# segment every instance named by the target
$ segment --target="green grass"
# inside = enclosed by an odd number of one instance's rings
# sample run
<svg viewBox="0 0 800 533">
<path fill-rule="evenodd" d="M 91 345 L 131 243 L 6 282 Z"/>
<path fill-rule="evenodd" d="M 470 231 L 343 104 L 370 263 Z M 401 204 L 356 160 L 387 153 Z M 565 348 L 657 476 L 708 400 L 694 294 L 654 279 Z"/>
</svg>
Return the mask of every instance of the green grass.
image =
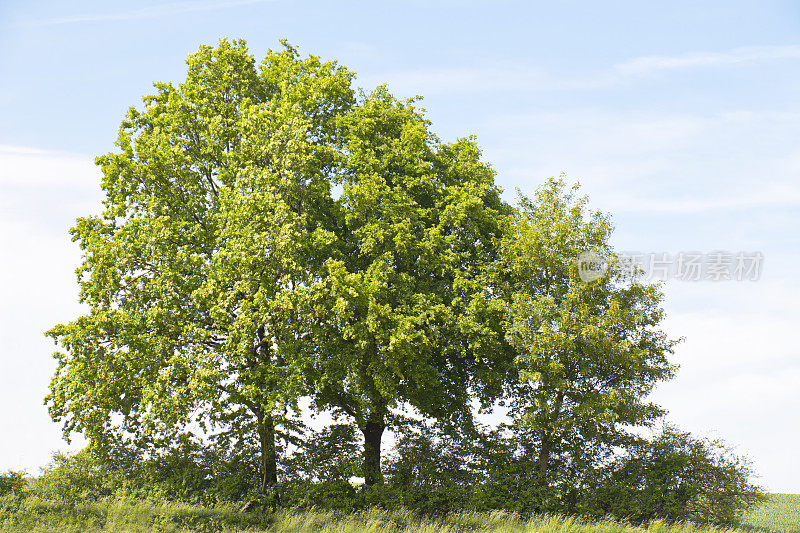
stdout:
<svg viewBox="0 0 800 533">
<path fill-rule="evenodd" d="M 770 494 L 766 503 L 748 512 L 743 518 L 743 525 L 755 528 L 781 532 L 800 533 L 800 494 Z"/>
<path fill-rule="evenodd" d="M 427 519 L 405 510 L 388 511 L 373 510 L 346 515 L 334 512 L 316 511 L 280 512 L 275 514 L 241 513 L 235 506 L 202 507 L 185 504 L 114 500 L 90 504 L 59 504 L 31 498 L 20 501 L 0 498 L 0 531 L 21 532 L 122 532 L 133 533 L 156 532 L 251 532 L 302 533 L 306 532 L 335 533 L 365 532 L 372 533 L 470 533 L 474 532 L 499 533 L 722 533 L 720 529 L 689 524 L 667 525 L 661 522 L 654 522 L 645 527 L 636 527 L 612 520 L 592 522 L 557 516 L 538 516 L 528 519 L 509 513 L 456 513 L 441 519 Z M 773 495 L 767 503 L 747 514 L 743 530 L 754 528 L 784 532 L 800 532 L 800 495 Z"/>
</svg>

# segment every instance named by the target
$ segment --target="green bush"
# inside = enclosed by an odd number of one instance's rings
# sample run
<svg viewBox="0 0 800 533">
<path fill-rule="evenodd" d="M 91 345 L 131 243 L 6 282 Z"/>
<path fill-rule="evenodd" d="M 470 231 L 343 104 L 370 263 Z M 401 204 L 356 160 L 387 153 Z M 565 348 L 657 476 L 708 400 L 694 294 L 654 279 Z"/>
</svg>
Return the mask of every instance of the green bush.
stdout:
<svg viewBox="0 0 800 533">
<path fill-rule="evenodd" d="M 469 508 L 473 490 L 467 486 L 451 484 L 452 485 L 415 485 L 404 487 L 394 487 L 401 499 L 401 505 L 393 507 L 385 507 L 389 509 L 404 507 L 415 511 L 421 515 L 430 517 L 443 516 Z"/>
<path fill-rule="evenodd" d="M 26 489 L 26 478 L 24 472 L 17 472 L 10 470 L 5 473 L 0 475 L 0 497 L 8 495 L 19 495 Z"/>
<path fill-rule="evenodd" d="M 339 480 L 320 483 L 304 480 L 294 480 L 281 483 L 276 488 L 278 505 L 285 508 L 300 509 L 311 509 L 340 510 L 346 512 L 351 512 L 359 507 L 356 497 L 357 489 L 347 481 Z"/>
<path fill-rule="evenodd" d="M 687 520 L 725 525 L 737 522 L 743 510 L 760 499 L 760 490 L 748 481 L 751 471 L 747 461 L 728 452 L 721 443 L 692 437 L 669 426 L 651 441 L 639 440 L 628 445 L 624 454 L 602 467 L 589 464 L 553 461 L 553 482 L 542 485 L 535 459 L 536 448 L 517 433 L 483 432 L 474 439 L 457 438 L 439 431 L 399 430 L 396 451 L 386 461 L 386 483 L 372 486 L 355 486 L 347 480 L 356 467 L 356 435 L 351 426 L 339 426 L 320 434 L 308 449 L 314 453 L 294 463 L 294 477 L 286 477 L 266 495 L 259 492 L 257 456 L 240 448 L 236 453 L 185 439 L 143 459 L 142 452 L 119 450 L 100 459 L 89 449 L 72 456 L 57 454 L 34 485 L 32 493 L 45 501 L 61 505 L 88 504 L 110 496 L 154 502 L 180 502 L 210 506 L 228 502 L 238 509 L 248 500 L 247 510 L 312 509 L 349 513 L 373 508 L 391 510 L 404 508 L 429 518 L 462 511 L 485 512 L 499 510 L 527 515 L 533 513 L 578 514 L 599 517 L 608 515 L 641 523 L 656 519 L 671 521 Z M 0 506 L 11 509 L 24 498 L 26 482 L 21 474 L 11 472 L 0 476 Z"/>
<path fill-rule="evenodd" d="M 353 424 L 333 424 L 321 430 L 308 434 L 300 444 L 299 448 L 291 457 L 284 461 L 284 474 L 291 479 L 304 479 L 323 482 L 332 481 L 348 481 L 351 477 L 361 475 L 361 437 L 358 428 Z"/>
<path fill-rule="evenodd" d="M 109 472 L 117 472 L 125 478 L 118 495 L 135 499 L 176 501 L 200 504 L 213 504 L 219 502 L 236 502 L 249 499 L 255 494 L 259 485 L 257 455 L 246 448 L 235 454 L 223 448 L 211 445 L 204 445 L 189 438 L 181 437 L 169 447 L 155 449 L 146 454 L 142 450 L 122 448 L 104 451 L 99 467 Z"/>
<path fill-rule="evenodd" d="M 590 497 L 594 501 L 587 507 L 598 515 L 607 514 L 640 522 L 662 519 L 672 522 L 684 520 L 723 525 L 735 524 L 747 508 L 763 499 L 763 491 L 749 482 L 752 472 L 749 461 L 731 453 L 721 442 L 697 438 L 668 425 L 654 439 L 635 445 L 606 472 L 606 477 Z"/>
<path fill-rule="evenodd" d="M 70 503 L 96 500 L 100 498 L 113 495 L 123 486 L 124 480 L 123 476 L 104 467 L 91 450 L 85 449 L 74 455 L 68 455 L 58 452 L 53 457 L 51 462 L 36 481 L 34 487 L 34 493 L 42 499 Z"/>
<path fill-rule="evenodd" d="M 449 433 L 435 426 L 413 421 L 407 421 L 393 428 L 396 440 L 394 449 L 385 462 L 384 470 L 387 478 L 391 484 L 403 486 L 421 485 L 426 486 L 455 485 L 473 485 L 480 482 L 484 475 L 476 461 L 479 454 L 479 449 L 474 439 Z"/>
<path fill-rule="evenodd" d="M 448 486 L 422 485 L 401 486 L 387 483 L 368 487 L 363 485 L 354 486 L 348 482 L 340 480 L 327 482 L 293 481 L 280 483 L 276 488 L 278 506 L 285 509 L 303 510 L 316 509 L 346 513 L 376 509 L 390 510 L 407 509 L 424 516 L 443 516 L 449 513 L 471 508 L 471 503 L 474 493 L 470 487 L 452 485 Z M 254 510 L 262 511 L 270 507 L 264 498 L 256 500 L 258 504 Z"/>
<path fill-rule="evenodd" d="M 127 495 L 137 498 L 147 498 L 159 500 L 178 501 L 199 504 L 209 504 L 219 500 L 218 488 L 222 488 L 226 495 L 232 495 L 237 498 L 242 495 L 235 485 L 239 478 L 235 475 L 229 479 L 229 484 L 223 487 L 218 486 L 217 482 L 220 478 L 222 460 L 213 449 L 206 449 L 193 442 L 182 440 L 173 447 L 133 465 L 127 473 L 125 491 Z"/>
</svg>

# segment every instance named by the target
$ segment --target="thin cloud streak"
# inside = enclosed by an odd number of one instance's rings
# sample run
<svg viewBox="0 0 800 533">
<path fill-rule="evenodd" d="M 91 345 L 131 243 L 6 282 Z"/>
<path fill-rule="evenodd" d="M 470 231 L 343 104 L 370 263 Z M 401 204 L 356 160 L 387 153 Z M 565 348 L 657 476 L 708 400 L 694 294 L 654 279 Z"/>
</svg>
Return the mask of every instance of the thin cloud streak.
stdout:
<svg viewBox="0 0 800 533">
<path fill-rule="evenodd" d="M 569 79 L 557 77 L 535 68 L 517 65 L 488 65 L 473 67 L 450 67 L 438 69 L 414 69 L 373 74 L 363 78 L 368 87 L 387 81 L 392 89 L 407 93 L 438 94 L 471 94 L 489 92 L 520 92 L 539 91 L 592 90 L 612 87 L 645 76 L 664 71 L 673 71 L 702 68 L 714 68 L 744 66 L 775 60 L 800 58 L 800 45 L 781 46 L 754 46 L 737 48 L 726 52 L 695 52 L 673 56 L 643 56 L 612 66 L 606 72 L 594 77 Z"/>
<path fill-rule="evenodd" d="M 624 63 L 616 65 L 614 69 L 624 76 L 633 76 L 653 73 L 657 71 L 686 69 L 708 67 L 717 67 L 752 64 L 773 60 L 800 58 L 800 45 L 789 45 L 785 46 L 757 46 L 737 48 L 725 53 L 694 52 L 676 56 L 650 56 L 640 57 Z"/>
<path fill-rule="evenodd" d="M 706 200 L 699 200 L 688 198 L 672 198 L 661 200 L 639 197 L 616 197 L 613 207 L 613 212 L 642 213 L 675 214 L 709 213 L 716 211 L 743 211 L 757 209 L 766 209 L 778 207 L 793 207 L 800 206 L 800 190 L 785 185 L 773 187 L 745 196 L 724 197 Z"/>
<path fill-rule="evenodd" d="M 87 22 L 118 21 L 154 18 L 187 13 L 223 9 L 263 3 L 271 0 L 220 0 L 216 1 L 194 1 L 174 2 L 127 11 L 112 13 L 90 14 L 79 15 L 32 21 L 29 25 L 41 26 L 69 24 Z"/>
<path fill-rule="evenodd" d="M 27 147 L 0 145 L 0 190 L 8 188 L 56 188 L 90 190 L 95 190 L 99 188 L 100 178 L 100 169 L 94 164 L 93 157 L 84 155 L 58 151 L 50 151 Z"/>
</svg>

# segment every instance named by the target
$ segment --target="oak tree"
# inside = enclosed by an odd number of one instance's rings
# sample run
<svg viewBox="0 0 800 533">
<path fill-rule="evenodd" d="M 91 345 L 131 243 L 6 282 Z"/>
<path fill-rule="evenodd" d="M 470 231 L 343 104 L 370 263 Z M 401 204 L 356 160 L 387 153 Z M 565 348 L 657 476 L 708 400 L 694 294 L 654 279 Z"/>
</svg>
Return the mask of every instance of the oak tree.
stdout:
<svg viewBox="0 0 800 533">
<path fill-rule="evenodd" d="M 446 144 L 437 138 L 415 100 L 397 100 L 383 87 L 365 96 L 343 120 L 344 141 L 336 176 L 341 193 L 336 203 L 331 254 L 321 269 L 319 278 L 299 292 L 297 305 L 306 319 L 305 369 L 319 402 L 351 417 L 364 435 L 363 474 L 367 485 L 381 482 L 381 441 L 391 409 L 408 404 L 421 413 L 455 425 L 469 422 L 472 395 L 491 387 L 495 361 L 506 354 L 499 329 L 499 310 L 487 296 L 479 275 L 495 260 L 501 222 L 510 212 L 494 182 L 494 170 L 480 160 L 480 150 L 472 137 Z"/>
<path fill-rule="evenodd" d="M 622 265 L 610 242 L 612 228 L 608 215 L 587 209 L 587 199 L 578 195 L 578 185 L 568 188 L 562 178 L 548 179 L 531 199 L 521 195 L 520 208 L 501 241 L 501 258 L 494 271 L 494 294 L 505 303 L 507 311 L 505 327 L 507 339 L 515 350 L 518 378 L 509 389 L 511 412 L 538 449 L 536 460 L 540 483 L 545 487 L 572 463 L 581 472 L 605 449 L 624 442 L 630 426 L 648 425 L 664 413 L 662 409 L 646 399 L 655 384 L 672 376 L 675 369 L 668 359 L 676 342 L 668 338 L 660 326 L 664 316 L 660 285 L 644 282 L 640 272 Z M 605 271 L 598 269 L 585 282 L 580 273 L 582 253 L 606 265 Z"/>
<path fill-rule="evenodd" d="M 312 56 L 303 59 L 288 43 L 257 66 L 243 42 L 223 42 L 189 56 L 187 80 L 179 85 L 156 83 L 157 94 L 145 97 L 143 109 L 132 108 L 121 125 L 116 151 L 99 158 L 106 196 L 103 214 L 79 219 L 72 233 L 84 251 L 79 277 L 86 314 L 49 332 L 61 347 L 48 401 L 53 418 L 63 421 L 65 433 L 83 432 L 99 447 L 126 442 L 145 447 L 195 427 L 233 441 L 255 432 L 260 443 L 262 488 L 276 481 L 276 433 L 284 413 L 306 394 L 314 398 L 318 409 L 333 408 L 351 416 L 365 436 L 363 473 L 368 484 L 380 481 L 380 443 L 390 409 L 402 403 L 451 423 L 468 421 L 473 392 L 488 397 L 499 381 L 493 362 L 506 353 L 499 330 L 501 308 L 486 295 L 479 274 L 495 260 L 501 220 L 510 213 L 473 138 L 445 144 L 433 135 L 421 109 L 412 101 L 398 101 L 384 87 L 356 99 L 350 70 Z"/>
<path fill-rule="evenodd" d="M 255 432 L 260 443 L 262 488 L 276 481 L 276 431 L 284 414 L 304 392 L 302 377 L 289 362 L 300 336 L 282 304 L 284 293 L 304 283 L 320 262 L 330 235 L 320 222 L 332 206 L 330 188 L 339 117 L 353 107 L 352 73 L 340 66 L 311 56 L 304 58 L 287 42 L 257 65 L 243 41 L 222 41 L 215 47 L 204 46 L 189 57 L 187 78 L 182 84 L 155 83 L 155 94 L 144 97 L 143 109 L 131 108 L 119 129 L 118 150 L 96 159 L 103 171 L 104 209 L 101 215 L 79 218 L 71 233 L 84 253 L 79 271 L 80 299 L 88 311 L 72 322 L 56 326 L 49 333 L 62 348 L 47 400 L 52 417 L 63 422 L 64 435 L 81 431 L 96 445 L 153 445 L 193 429 L 237 442 Z"/>
</svg>

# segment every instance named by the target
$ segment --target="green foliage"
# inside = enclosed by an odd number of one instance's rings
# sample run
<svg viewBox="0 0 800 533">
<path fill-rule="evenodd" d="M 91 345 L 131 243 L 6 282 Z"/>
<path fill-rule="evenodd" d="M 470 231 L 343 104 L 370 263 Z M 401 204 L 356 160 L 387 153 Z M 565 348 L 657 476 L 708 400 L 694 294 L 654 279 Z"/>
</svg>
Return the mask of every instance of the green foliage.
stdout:
<svg viewBox="0 0 800 533">
<path fill-rule="evenodd" d="M 51 463 L 34 483 L 34 493 L 39 499 L 64 503 L 90 502 L 109 497 L 121 497 L 153 501 L 177 501 L 189 503 L 209 504 L 244 500 L 257 492 L 260 485 L 255 464 L 258 460 L 251 457 L 249 462 L 242 462 L 241 458 L 211 447 L 205 447 L 189 440 L 182 440 L 177 444 L 168 448 L 160 448 L 155 455 L 145 456 L 132 450 L 124 459 L 119 452 L 114 458 L 107 456 L 99 457 L 96 450 L 87 448 L 74 455 L 56 453 Z"/>
<path fill-rule="evenodd" d="M 516 368 L 520 379 L 511 383 L 508 395 L 512 413 L 519 427 L 535 442 L 537 467 L 542 487 L 558 483 L 579 483 L 569 471 L 582 470 L 599 461 L 614 446 L 625 444 L 625 427 L 647 425 L 664 412 L 645 398 L 657 382 L 671 377 L 675 368 L 667 361 L 675 344 L 658 328 L 664 316 L 660 304 L 663 296 L 658 286 L 641 283 L 636 275 L 628 275 L 620 267 L 609 241 L 612 227 L 607 215 L 587 210 L 587 198 L 577 196 L 578 185 L 568 189 L 562 179 L 550 179 L 531 198 L 521 197 L 521 211 L 505 231 L 500 247 L 502 253 L 491 275 L 495 295 L 506 306 L 505 336 L 516 352 Z M 584 252 L 594 252 L 611 266 L 603 277 L 585 282 L 579 276 L 579 255 Z"/>
<path fill-rule="evenodd" d="M 115 494 L 123 486 L 124 478 L 120 473 L 106 469 L 91 450 L 85 449 L 76 454 L 70 455 L 59 453 L 54 454 L 52 461 L 43 471 L 42 475 L 36 479 L 34 491 L 37 496 L 43 499 L 72 504 L 79 502 L 92 501 Z"/>
<path fill-rule="evenodd" d="M 30 495 L 29 480 L 24 472 L 18 472 L 10 470 L 0 475 L 0 523 L 2 523 L 2 517 L 8 515 L 16 513 L 26 497 Z"/>
<path fill-rule="evenodd" d="M 351 86 L 353 73 L 335 63 L 303 57 L 288 43 L 257 66 L 243 41 L 221 41 L 217 47 L 204 46 L 189 58 L 185 83 L 157 83 L 141 109 L 130 108 L 116 139 L 119 150 L 96 159 L 103 171 L 104 211 L 78 220 L 71 233 L 84 253 L 79 271 L 80 297 L 89 313 L 47 332 L 61 347 L 47 402 L 53 418 L 62 422 L 65 436 L 80 431 L 98 448 L 133 444 L 145 448 L 173 440 L 192 423 L 239 441 L 256 431 L 260 440 L 262 485 L 276 480 L 276 438 L 287 412 L 303 394 L 313 396 L 319 408 L 331 407 L 351 416 L 365 435 L 365 476 L 369 484 L 380 480 L 380 440 L 390 408 L 405 401 L 427 415 L 452 420 L 469 418 L 470 387 L 499 382 L 493 367 L 504 346 L 477 274 L 494 258 L 500 220 L 509 213 L 473 138 L 443 144 L 432 134 L 423 112 L 410 101 L 398 101 L 383 87 L 357 100 Z"/>
<path fill-rule="evenodd" d="M 238 439 L 255 422 L 268 456 L 274 444 L 275 424 L 280 425 L 284 408 L 297 400 L 300 376 L 286 360 L 298 335 L 285 319 L 282 294 L 304 280 L 318 250 L 329 238 L 317 221 L 331 201 L 329 173 L 338 114 L 352 106 L 351 73 L 333 63 L 324 63 L 315 57 L 302 58 L 288 43 L 280 52 L 270 52 L 258 68 L 243 41 L 223 41 L 216 47 L 204 47 L 189 57 L 186 81 L 179 85 L 156 83 L 156 93 L 144 98 L 144 109 L 131 108 L 119 131 L 118 151 L 98 158 L 103 171 L 104 209 L 102 215 L 80 218 L 71 232 L 84 253 L 79 273 L 80 298 L 90 312 L 70 323 L 56 326 L 48 333 L 65 349 L 55 354 L 59 362 L 47 401 L 52 417 L 63 422 L 64 433 L 82 432 L 97 446 L 115 446 L 128 437 L 143 445 L 175 437 L 192 421 L 204 428 L 231 429 L 226 434 Z"/>
<path fill-rule="evenodd" d="M 260 485 L 256 458 L 251 456 L 249 461 L 242 461 L 240 457 L 209 446 L 202 446 L 197 442 L 182 440 L 177 444 L 165 449 L 158 450 L 156 455 L 146 458 L 142 458 L 126 468 L 126 480 L 123 492 L 126 497 L 208 504 L 219 502 L 241 501 L 257 491 Z"/>
<path fill-rule="evenodd" d="M 480 161 L 480 152 L 473 139 L 463 139 L 451 144 L 442 143 L 433 135 L 421 109 L 411 100 L 399 101 L 383 87 L 364 97 L 341 121 L 344 146 L 338 157 L 336 181 L 343 191 L 335 203 L 331 229 L 330 253 L 314 281 L 298 291 L 298 301 L 292 306 L 303 316 L 305 337 L 304 367 L 318 404 L 349 415 L 365 436 L 364 476 L 368 485 L 381 481 L 380 442 L 391 409 L 404 402 L 427 416 L 460 423 L 469 418 L 470 386 L 479 387 L 478 375 L 491 373 L 499 348 L 498 331 L 481 318 L 487 305 L 478 275 L 495 256 L 494 244 L 502 219 L 510 210 L 500 199 L 491 168 Z"/>
<path fill-rule="evenodd" d="M 318 483 L 306 481 L 292 481 L 279 484 L 276 488 L 280 495 L 280 507 L 287 509 L 310 510 L 314 509 L 335 511 L 345 513 L 361 512 L 377 508 L 389 511 L 403 509 L 408 509 L 424 516 L 443 516 L 450 513 L 470 509 L 474 491 L 467 486 L 444 485 L 432 486 L 420 485 L 400 486 L 389 483 L 355 486 L 348 482 L 339 480 L 325 483 Z"/>
<path fill-rule="evenodd" d="M 40 498 L 71 506 L 116 495 L 207 504 L 251 499 L 258 508 L 297 507 L 345 511 L 408 508 L 428 516 L 466 509 L 553 512 L 607 512 L 630 517 L 729 521 L 754 498 L 746 464 L 716 452 L 715 445 L 675 432 L 638 446 L 628 428 L 651 424 L 664 411 L 646 399 L 655 384 L 674 374 L 668 358 L 676 344 L 662 332 L 661 289 L 620 268 L 610 243 L 611 221 L 560 179 L 550 179 L 515 211 L 504 202 L 473 137 L 446 143 L 437 138 L 417 99 L 397 100 L 385 87 L 355 95 L 352 72 L 335 63 L 301 55 L 288 42 L 257 64 L 243 41 L 224 41 L 190 55 L 183 84 L 157 83 L 140 108 L 131 108 L 120 126 L 115 151 L 98 158 L 105 198 L 102 214 L 79 218 L 71 231 L 83 254 L 77 277 L 86 314 L 47 332 L 59 346 L 57 367 L 46 403 L 67 437 L 77 431 L 89 438 L 92 447 L 72 457 L 58 455 L 35 485 Z M 349 421 L 306 436 L 296 416 L 303 397 Z M 514 424 L 488 431 L 475 426 L 473 408 L 490 408 L 498 399 L 507 402 Z M 578 255 L 592 251 L 612 267 L 596 280 L 580 280 Z M 381 446 L 385 428 L 394 427 L 398 442 L 387 469 L 389 483 L 382 485 Z M 397 410 L 411 408 L 431 424 L 396 424 Z M 190 517 L 178 526 L 219 529 L 223 523 Z M 630 456 L 603 469 L 621 446 Z M 347 480 L 361 473 L 367 486 L 355 488 Z"/>
<path fill-rule="evenodd" d="M 352 477 L 357 477 L 361 472 L 360 458 L 361 444 L 357 426 L 351 423 L 345 424 L 337 423 L 326 427 L 319 431 L 305 436 L 298 449 L 289 460 L 285 461 L 287 477 L 294 479 L 303 479 L 326 482 L 333 481 L 341 481 L 346 482 Z"/>
<path fill-rule="evenodd" d="M 483 511 L 497 509 L 526 513 L 533 512 L 560 512 L 569 511 L 560 501 L 558 487 L 545 486 L 541 485 L 536 456 L 537 448 L 527 432 L 520 432 L 519 427 L 511 426 L 491 431 L 482 435 L 479 442 L 479 458 L 481 465 L 481 482 L 476 491 L 474 509 Z"/>
<path fill-rule="evenodd" d="M 474 463 L 478 454 L 473 439 L 444 431 L 436 425 L 421 423 L 405 423 L 394 428 L 395 438 L 395 445 L 387 465 L 388 480 L 392 484 L 407 487 L 415 485 L 430 486 L 439 486 L 466 485 L 478 483 L 481 478 Z"/>
<path fill-rule="evenodd" d="M 0 496 L 13 495 L 17 495 L 22 494 L 25 490 L 27 485 L 27 481 L 25 473 L 10 470 L 0 475 Z"/>
<path fill-rule="evenodd" d="M 471 500 L 473 492 L 469 487 L 445 483 L 437 485 L 420 485 L 400 486 L 388 484 L 363 487 L 357 496 L 361 509 L 378 508 L 389 510 L 406 508 L 426 517 L 443 517 L 451 513 L 457 513 L 471 508 Z"/>
<path fill-rule="evenodd" d="M 277 489 L 280 494 L 281 507 L 295 509 L 324 509 L 350 512 L 360 507 L 356 498 L 357 490 L 350 482 L 343 480 L 336 480 L 324 483 L 318 483 L 304 480 L 282 483 Z"/>
<path fill-rule="evenodd" d="M 565 511 L 556 497 L 558 491 L 539 486 L 535 461 L 530 458 L 532 454 L 531 443 L 525 439 L 525 435 L 506 427 L 496 430 L 478 427 L 468 435 L 452 434 L 439 427 L 422 423 L 411 423 L 394 428 L 396 440 L 394 449 L 387 462 L 388 485 L 394 490 L 399 491 L 401 505 L 424 513 L 466 509 L 478 511 L 501 510 L 521 512 Z"/>
<path fill-rule="evenodd" d="M 736 523 L 745 509 L 760 501 L 760 490 L 749 483 L 750 469 L 746 461 L 727 452 L 718 442 L 696 439 L 669 426 L 651 441 L 640 441 L 630 446 L 626 454 L 602 468 L 582 472 L 584 483 L 577 486 L 540 486 L 536 459 L 531 457 L 536 443 L 512 428 L 479 432 L 468 439 L 452 436 L 434 426 L 412 422 L 395 428 L 397 447 L 387 462 L 387 484 L 353 485 L 347 481 L 357 464 L 356 429 L 351 425 L 337 425 L 315 435 L 304 462 L 288 461 L 288 465 L 299 465 L 291 479 L 272 486 L 268 493 L 257 496 L 259 484 L 252 464 L 243 466 L 233 456 L 187 441 L 155 456 L 130 462 L 99 460 L 87 449 L 74 456 L 56 455 L 52 464 L 36 483 L 35 494 L 41 499 L 73 506 L 110 497 L 152 501 L 173 501 L 207 505 L 250 500 L 248 510 L 273 511 L 277 509 L 323 509 L 347 513 L 375 508 L 390 510 L 405 508 L 426 516 L 466 511 L 485 512 L 499 510 L 523 513 L 546 512 L 618 517 L 639 523 L 654 519 L 724 524 Z M 19 507 L 22 496 L 5 502 L 8 512 Z M 350 457 L 349 463 L 341 463 L 342 457 Z"/>
<path fill-rule="evenodd" d="M 667 424 L 655 438 L 632 447 L 610 469 L 610 476 L 594 492 L 593 496 L 597 498 L 598 510 L 605 514 L 628 518 L 640 522 L 658 518 L 671 521 L 686 520 L 718 524 L 736 524 L 742 516 L 742 512 L 763 500 L 762 490 L 749 482 L 752 470 L 747 460 L 733 454 L 718 441 L 696 438 Z"/>
</svg>

